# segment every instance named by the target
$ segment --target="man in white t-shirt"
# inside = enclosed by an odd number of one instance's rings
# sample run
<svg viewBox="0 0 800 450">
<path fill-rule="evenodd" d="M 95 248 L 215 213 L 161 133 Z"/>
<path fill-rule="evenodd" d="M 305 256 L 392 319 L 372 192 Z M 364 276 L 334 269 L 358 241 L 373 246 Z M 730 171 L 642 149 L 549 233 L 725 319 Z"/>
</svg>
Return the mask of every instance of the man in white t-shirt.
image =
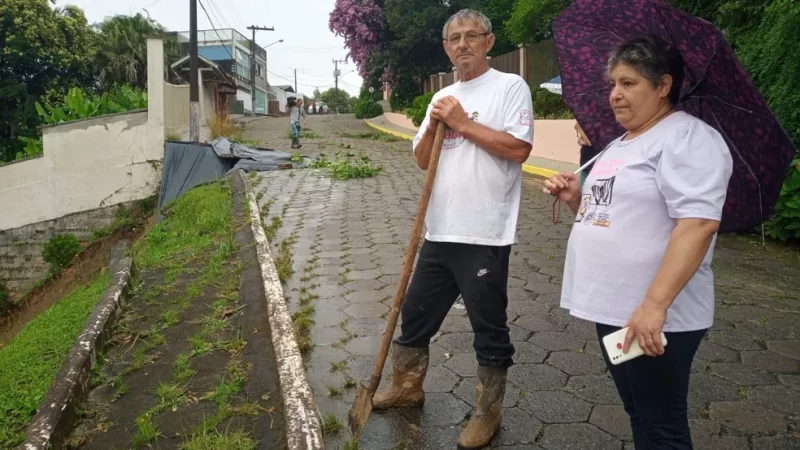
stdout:
<svg viewBox="0 0 800 450">
<path fill-rule="evenodd" d="M 474 347 L 478 361 L 476 410 L 458 440 L 460 448 L 481 448 L 487 445 L 500 425 L 507 368 L 513 364 L 514 348 L 511 343 L 507 323 L 507 284 L 510 249 L 515 242 L 521 187 L 521 165 L 530 155 L 533 135 L 533 117 L 531 92 L 526 82 L 518 75 L 503 73 L 490 68 L 486 56 L 495 41 L 489 20 L 479 12 L 463 9 L 449 19 L 443 30 L 444 49 L 458 70 L 460 81 L 436 93 L 413 143 L 414 155 L 420 168 L 426 171 L 439 121 L 445 121 L 447 128 L 426 219 L 427 233 L 401 312 L 401 334 L 394 342 L 392 387 L 375 395 L 373 405 L 376 409 L 420 405 L 424 400 L 423 383 L 428 363 L 428 346 L 459 294 L 463 298 L 474 333 Z"/>
</svg>

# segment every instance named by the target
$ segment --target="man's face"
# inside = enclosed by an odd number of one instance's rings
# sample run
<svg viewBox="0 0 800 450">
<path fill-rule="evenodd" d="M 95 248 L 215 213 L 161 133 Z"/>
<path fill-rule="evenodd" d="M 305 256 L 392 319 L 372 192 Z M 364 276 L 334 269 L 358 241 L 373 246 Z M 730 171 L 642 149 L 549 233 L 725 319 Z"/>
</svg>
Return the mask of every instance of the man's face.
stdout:
<svg viewBox="0 0 800 450">
<path fill-rule="evenodd" d="M 495 36 L 491 33 L 487 33 L 483 26 L 477 21 L 462 22 L 458 21 L 452 21 L 449 26 L 444 43 L 444 48 L 450 59 L 453 65 L 457 67 L 460 73 L 470 72 L 484 62 L 495 41 Z"/>
</svg>

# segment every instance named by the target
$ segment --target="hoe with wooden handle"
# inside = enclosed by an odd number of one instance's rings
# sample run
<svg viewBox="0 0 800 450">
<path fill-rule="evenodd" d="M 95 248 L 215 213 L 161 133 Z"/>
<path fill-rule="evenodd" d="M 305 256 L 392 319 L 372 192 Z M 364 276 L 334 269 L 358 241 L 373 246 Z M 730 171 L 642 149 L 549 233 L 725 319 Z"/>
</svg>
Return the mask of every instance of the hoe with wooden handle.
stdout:
<svg viewBox="0 0 800 450">
<path fill-rule="evenodd" d="M 372 410 L 372 399 L 381 381 L 382 373 L 406 291 L 416 255 L 437 170 L 439 158 L 445 132 L 445 122 L 440 122 L 437 128 L 427 170 L 426 177 L 418 207 L 415 223 L 405 257 L 401 278 L 394 298 L 392 307 L 372 375 L 368 387 L 361 383 L 353 404 L 349 412 L 349 427 L 354 437 L 358 437 L 366 425 Z"/>
</svg>

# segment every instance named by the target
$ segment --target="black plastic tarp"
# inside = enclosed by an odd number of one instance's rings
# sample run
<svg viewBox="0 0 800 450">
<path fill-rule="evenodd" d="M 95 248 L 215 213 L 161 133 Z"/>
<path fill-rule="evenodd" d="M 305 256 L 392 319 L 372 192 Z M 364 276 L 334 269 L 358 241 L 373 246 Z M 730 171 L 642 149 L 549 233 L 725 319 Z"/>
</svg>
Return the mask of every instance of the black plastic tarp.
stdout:
<svg viewBox="0 0 800 450">
<path fill-rule="evenodd" d="M 236 163 L 236 158 L 222 158 L 214 151 L 213 147 L 207 144 L 179 142 L 165 142 L 164 162 L 159 197 L 157 222 L 162 220 L 161 208 L 187 191 L 199 185 L 221 179 Z"/>
<path fill-rule="evenodd" d="M 303 157 L 303 162 L 293 161 L 293 154 L 265 148 L 254 148 L 233 142 L 225 138 L 218 138 L 209 144 L 182 142 L 166 142 L 158 207 L 157 222 L 162 220 L 161 208 L 187 191 L 199 185 L 219 180 L 231 170 L 264 171 L 307 167 L 307 163 L 315 159 Z"/>
<path fill-rule="evenodd" d="M 255 148 L 233 142 L 226 138 L 220 137 L 210 143 L 219 157 L 228 157 L 232 156 L 238 159 L 233 169 L 242 169 L 247 172 L 252 171 L 265 171 L 292 168 L 305 168 L 308 158 L 303 158 L 303 161 L 292 161 L 293 154 L 272 149 L 262 148 Z"/>
</svg>

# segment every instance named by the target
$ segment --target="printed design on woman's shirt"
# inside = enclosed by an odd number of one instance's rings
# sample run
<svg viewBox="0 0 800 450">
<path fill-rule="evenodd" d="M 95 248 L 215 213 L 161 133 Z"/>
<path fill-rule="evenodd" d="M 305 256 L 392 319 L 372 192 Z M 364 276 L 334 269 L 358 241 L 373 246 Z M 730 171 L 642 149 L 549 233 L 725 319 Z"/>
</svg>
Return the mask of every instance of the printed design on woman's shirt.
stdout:
<svg viewBox="0 0 800 450">
<path fill-rule="evenodd" d="M 581 202 L 575 222 L 581 222 L 585 225 L 593 225 L 608 228 L 610 225 L 608 210 L 613 198 L 613 187 L 615 182 L 616 176 L 608 178 L 595 180 L 593 185 L 590 188 L 590 193 L 583 196 Z"/>
<path fill-rule="evenodd" d="M 462 144 L 465 140 L 464 136 L 460 133 L 454 130 L 448 128 L 445 133 L 442 149 L 450 149 L 455 148 Z M 477 122 L 479 117 L 479 112 L 475 111 L 471 113 L 466 113 L 468 119 Z"/>
</svg>

